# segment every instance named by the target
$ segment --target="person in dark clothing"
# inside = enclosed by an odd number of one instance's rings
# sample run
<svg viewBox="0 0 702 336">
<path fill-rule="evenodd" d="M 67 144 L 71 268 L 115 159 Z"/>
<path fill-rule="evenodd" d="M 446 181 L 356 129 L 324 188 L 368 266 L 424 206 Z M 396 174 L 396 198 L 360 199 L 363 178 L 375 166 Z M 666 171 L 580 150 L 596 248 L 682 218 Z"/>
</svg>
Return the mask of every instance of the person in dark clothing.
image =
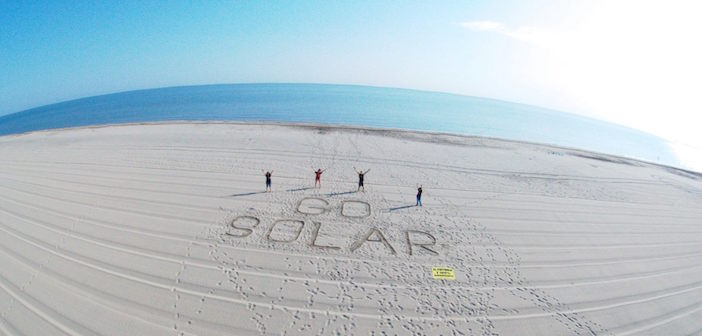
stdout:
<svg viewBox="0 0 702 336">
<path fill-rule="evenodd" d="M 321 170 L 323 169 L 317 169 L 315 172 L 315 186 L 316 188 L 319 183 L 319 188 L 321 188 L 321 177 L 322 173 L 327 169 Z"/>
<path fill-rule="evenodd" d="M 364 181 L 364 175 L 370 171 L 370 169 L 366 170 L 365 172 L 357 170 L 355 167 L 353 167 L 356 173 L 358 174 L 359 178 L 358 187 L 357 191 L 361 190 L 362 188 L 365 193 Z"/>
<path fill-rule="evenodd" d="M 422 187 L 421 184 L 418 188 L 418 191 L 416 197 L 416 202 L 417 200 L 416 206 L 422 206 L 421 199 L 422 191 Z"/>
<path fill-rule="evenodd" d="M 271 190 L 271 178 L 273 171 L 265 171 L 266 183 L 266 192 L 270 192 Z"/>
</svg>

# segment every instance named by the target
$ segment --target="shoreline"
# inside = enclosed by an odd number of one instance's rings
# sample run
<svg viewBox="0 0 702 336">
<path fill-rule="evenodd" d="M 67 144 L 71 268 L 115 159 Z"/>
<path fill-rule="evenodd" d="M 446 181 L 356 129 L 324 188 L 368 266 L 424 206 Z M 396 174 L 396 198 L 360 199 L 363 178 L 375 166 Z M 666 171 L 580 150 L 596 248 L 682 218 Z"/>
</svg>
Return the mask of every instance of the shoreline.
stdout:
<svg viewBox="0 0 702 336">
<path fill-rule="evenodd" d="M 9 137 L 18 137 L 38 133 L 88 129 L 97 129 L 111 127 L 148 126 L 185 125 L 189 124 L 200 125 L 241 125 L 264 126 L 274 126 L 307 129 L 317 129 L 351 131 L 366 132 L 385 135 L 389 133 L 402 136 L 407 134 L 452 137 L 471 140 L 485 140 L 517 145 L 526 145 L 585 153 L 582 157 L 600 161 L 612 158 L 612 162 L 627 164 L 635 163 L 670 169 L 692 175 L 696 178 L 702 178 L 702 173 L 685 168 L 667 165 L 635 158 L 583 149 L 552 144 L 485 136 L 445 132 L 394 128 L 336 124 L 295 122 L 259 121 L 242 121 L 204 120 L 200 121 L 182 120 L 167 120 L 169 121 L 137 122 L 93 125 L 48 129 L 3 135 L 0 138 Z M 586 154 L 592 154 L 605 157 L 603 158 L 591 157 Z"/>
</svg>

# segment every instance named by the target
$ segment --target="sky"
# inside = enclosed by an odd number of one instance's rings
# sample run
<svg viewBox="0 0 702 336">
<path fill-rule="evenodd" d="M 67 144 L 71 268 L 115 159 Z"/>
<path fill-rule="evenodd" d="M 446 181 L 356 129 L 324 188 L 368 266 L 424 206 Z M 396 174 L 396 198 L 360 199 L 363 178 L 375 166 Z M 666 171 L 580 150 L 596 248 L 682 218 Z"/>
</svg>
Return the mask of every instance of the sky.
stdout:
<svg viewBox="0 0 702 336">
<path fill-rule="evenodd" d="M 70 99 L 136 89 L 198 84 L 284 82 L 356 84 L 447 92 L 519 102 L 588 116 L 646 131 L 668 140 L 684 166 L 702 170 L 702 103 L 699 98 L 702 87 L 702 44 L 698 35 L 702 30 L 702 1 L 569 0 L 499 1 L 183 1 L 0 1 L 0 115 Z"/>
</svg>

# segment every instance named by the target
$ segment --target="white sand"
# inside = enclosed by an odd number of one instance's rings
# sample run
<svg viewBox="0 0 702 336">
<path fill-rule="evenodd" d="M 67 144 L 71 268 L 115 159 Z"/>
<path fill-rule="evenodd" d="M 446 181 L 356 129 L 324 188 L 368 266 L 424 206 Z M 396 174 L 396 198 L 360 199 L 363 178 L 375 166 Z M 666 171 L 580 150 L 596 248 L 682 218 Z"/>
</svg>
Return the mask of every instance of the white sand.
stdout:
<svg viewBox="0 0 702 336">
<path fill-rule="evenodd" d="M 504 141 L 443 135 L 327 128 L 231 124 L 164 124 L 121 126 L 40 132 L 0 139 L 0 334 L 54 335 L 59 334 L 167 335 L 302 334 L 367 334 L 374 330 L 391 334 L 500 334 L 504 335 L 631 334 L 682 335 L 702 332 L 702 177 L 675 170 L 592 153 Z M 432 278 L 433 265 L 454 268 L 456 280 L 439 280 Z M 357 193 L 354 167 L 368 170 L 365 193 Z M 262 169 L 273 169 L 273 193 L 265 193 Z M 322 177 L 322 190 L 313 190 L 313 168 L 328 168 Z M 423 208 L 414 207 L 417 183 L 424 184 Z M 251 231 L 229 227 L 230 223 L 243 228 L 259 222 Z"/>
</svg>

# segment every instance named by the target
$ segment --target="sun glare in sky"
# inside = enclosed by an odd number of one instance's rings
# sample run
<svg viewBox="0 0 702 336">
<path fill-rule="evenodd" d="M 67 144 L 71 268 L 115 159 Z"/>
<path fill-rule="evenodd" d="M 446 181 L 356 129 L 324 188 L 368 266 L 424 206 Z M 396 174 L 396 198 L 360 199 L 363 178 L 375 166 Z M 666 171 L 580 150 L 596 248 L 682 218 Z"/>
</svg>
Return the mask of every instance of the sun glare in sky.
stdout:
<svg viewBox="0 0 702 336">
<path fill-rule="evenodd" d="M 500 2 L 445 1 L 402 4 L 376 1 L 310 2 L 211 2 L 206 5 L 178 2 L 163 4 L 148 2 L 0 2 L 0 115 L 59 101 L 112 92 L 168 86 L 222 83 L 280 82 L 357 84 L 439 91 L 492 98 L 540 106 L 593 117 L 649 132 L 668 140 L 684 166 L 702 170 L 702 147 L 700 87 L 702 50 L 700 41 L 702 5 L 700 1 L 625 0 L 589 1 L 508 1 Z"/>
<path fill-rule="evenodd" d="M 566 96 L 574 108 L 585 114 L 650 132 L 667 139 L 684 165 L 702 169 L 702 135 L 700 131 L 702 106 L 700 95 L 702 72 L 702 45 L 699 41 L 699 34 L 702 30 L 702 21 L 698 18 L 702 10 L 702 1 L 602 1 L 573 9 L 563 16 L 563 20 L 552 26 L 520 26 L 492 20 L 467 21 L 459 25 L 475 32 L 492 33 L 533 46 L 535 56 L 530 58 L 531 75 L 534 81 Z"/>
</svg>

